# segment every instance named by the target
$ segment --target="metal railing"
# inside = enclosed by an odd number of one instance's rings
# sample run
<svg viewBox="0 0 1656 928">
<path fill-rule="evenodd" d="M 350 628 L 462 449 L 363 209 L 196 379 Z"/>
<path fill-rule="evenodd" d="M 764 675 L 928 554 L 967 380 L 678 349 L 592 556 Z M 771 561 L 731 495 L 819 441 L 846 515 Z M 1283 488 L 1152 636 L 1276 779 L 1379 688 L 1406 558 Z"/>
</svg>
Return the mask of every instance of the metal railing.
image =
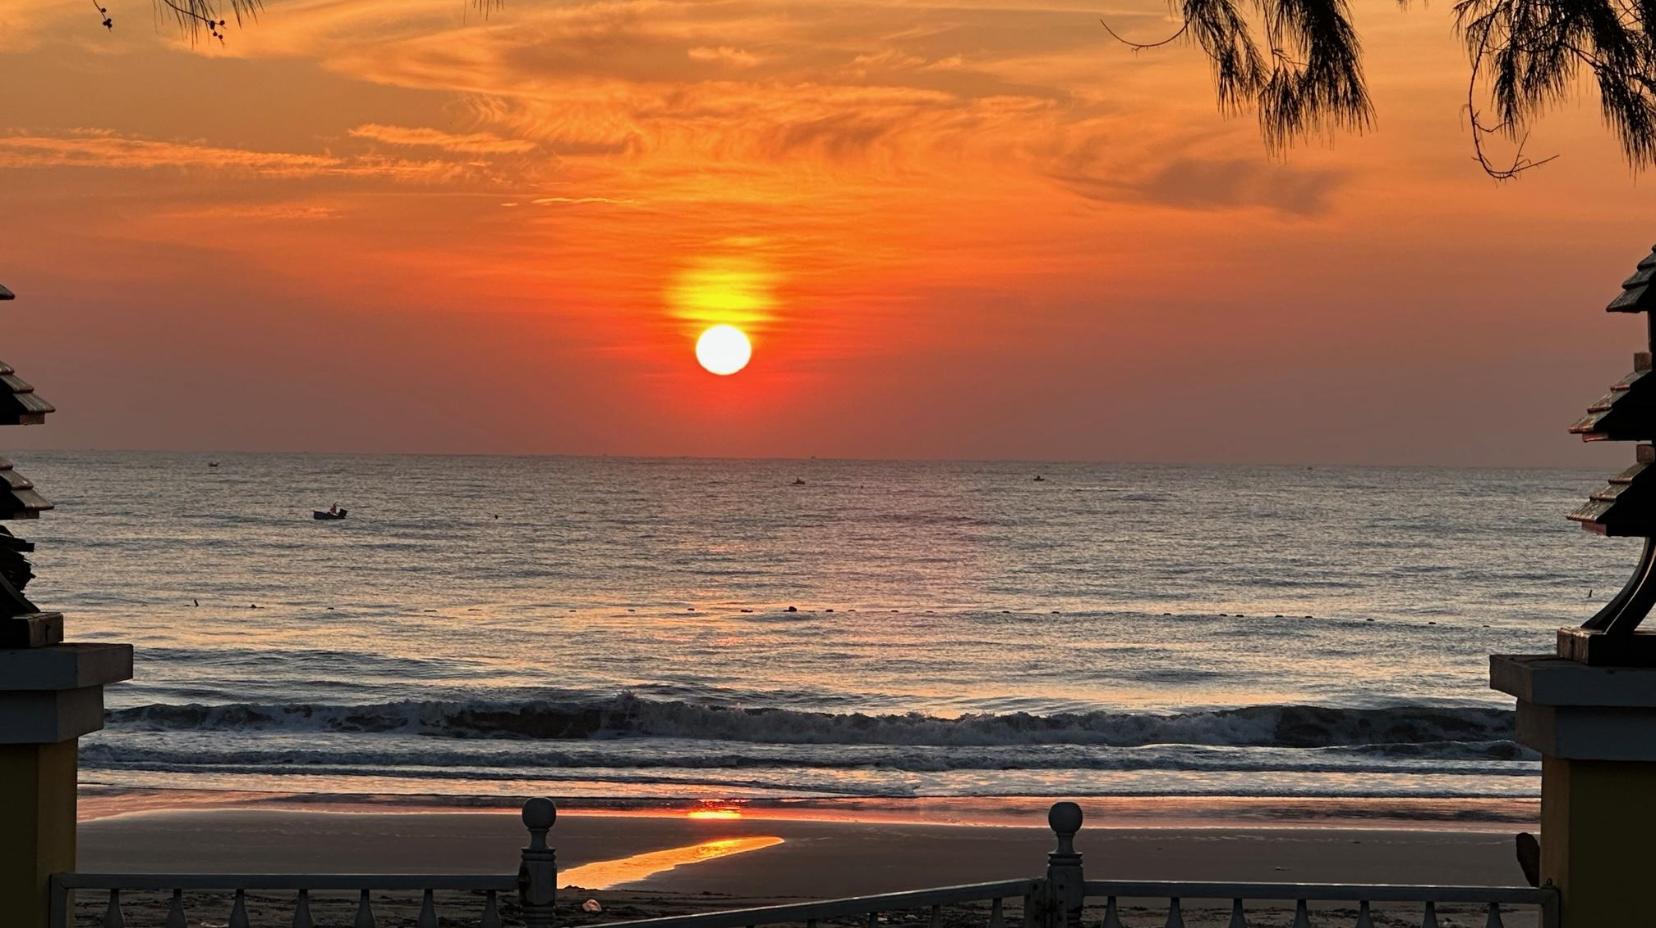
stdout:
<svg viewBox="0 0 1656 928">
<path fill-rule="evenodd" d="M 1054 804 L 1047 818 L 1058 840 L 1042 877 L 607 923 L 601 928 L 750 928 L 786 924 L 816 928 L 825 923 L 877 928 L 882 920 L 898 913 L 925 913 L 908 920 L 926 922 L 926 928 L 944 928 L 944 908 L 970 910 L 964 916 L 949 918 L 949 926 L 977 922 L 989 928 L 1007 928 L 1006 900 L 1018 900 L 1020 928 L 1124 928 L 1123 913 L 1130 911 L 1139 926 L 1152 918 L 1168 928 L 1186 928 L 1186 900 L 1205 923 L 1248 928 L 1249 911 L 1285 915 L 1291 904 L 1294 928 L 1348 923 L 1356 928 L 1380 928 L 1380 913 L 1428 928 L 1449 928 L 1439 912 L 1456 911 L 1456 925 L 1506 928 L 1505 918 L 1527 910 L 1536 928 L 1558 928 L 1559 900 L 1555 888 L 1424 885 L 1087 880 L 1073 842 L 1083 822 L 1080 807 L 1068 802 Z M 186 894 L 212 892 L 231 895 L 228 928 L 251 928 L 246 902 L 249 892 L 294 893 L 292 927 L 315 928 L 309 911 L 311 893 L 357 893 L 354 928 L 377 928 L 371 893 L 388 891 L 420 895 L 416 928 L 438 928 L 437 893 L 469 893 L 478 928 L 504 928 L 501 894 L 511 894 L 513 921 L 529 928 L 553 928 L 557 877 L 555 853 L 545 840 L 557 814 L 550 800 L 538 799 L 526 803 L 522 815 L 531 837 L 517 875 L 331 874 L 60 874 L 52 877 L 52 928 L 72 928 L 76 891 L 100 891 L 106 894 L 100 928 L 126 928 L 121 892 L 172 893 L 163 928 L 186 928 Z"/>
<path fill-rule="evenodd" d="M 480 928 L 504 928 L 499 909 L 499 894 L 518 891 L 518 876 L 384 874 L 285 875 L 267 874 L 64 874 L 53 878 L 53 928 L 68 928 L 72 923 L 73 895 L 76 890 L 102 890 L 108 895 L 99 928 L 126 928 L 129 924 L 122 909 L 121 892 L 171 892 L 164 928 L 185 928 L 189 923 L 185 893 L 231 893 L 232 900 L 226 924 L 231 928 L 252 928 L 246 903 L 250 892 L 294 892 L 292 928 L 316 928 L 310 912 L 312 893 L 353 892 L 358 898 L 353 924 L 356 928 L 374 928 L 378 923 L 373 907 L 372 892 L 418 893 L 422 900 L 416 924 L 421 928 L 438 928 L 437 892 L 458 892 L 484 895 L 476 921 Z"/>
<path fill-rule="evenodd" d="M 760 925 L 801 924 L 815 928 L 821 921 L 863 920 L 869 928 L 875 928 L 879 916 L 898 912 L 927 911 L 932 928 L 939 924 L 942 907 L 975 903 L 989 903 L 987 923 L 991 928 L 1004 928 L 1004 901 L 1010 898 L 1022 898 L 1026 917 L 1037 908 L 1034 901 L 1042 891 L 1044 880 L 1026 879 L 961 885 L 892 893 L 720 911 L 687 915 L 607 923 L 602 928 L 753 928 Z"/>
<path fill-rule="evenodd" d="M 477 924 L 481 928 L 502 928 L 500 894 L 515 894 L 521 923 L 529 928 L 553 928 L 556 878 L 555 852 L 545 840 L 557 814 L 551 800 L 534 798 L 523 806 L 522 819 L 529 833 L 529 844 L 522 849 L 520 871 L 512 875 L 372 874 L 107 874 L 79 873 L 55 874 L 50 881 L 50 928 L 72 928 L 77 890 L 99 890 L 107 894 L 99 928 L 128 928 L 120 897 L 122 892 L 171 892 L 163 928 L 188 928 L 186 893 L 232 893 L 227 928 L 252 928 L 247 906 L 249 892 L 293 892 L 292 928 L 316 928 L 310 912 L 311 893 L 348 892 L 358 896 L 352 928 L 377 928 L 372 892 L 418 893 L 421 901 L 415 924 L 420 928 L 438 928 L 437 892 L 482 894 Z"/>
<path fill-rule="evenodd" d="M 1086 897 L 1105 899 L 1101 928 L 1122 928 L 1121 901 L 1131 899 L 1167 899 L 1166 926 L 1184 925 L 1184 900 L 1213 900 L 1230 903 L 1229 928 L 1247 928 L 1247 903 L 1294 903 L 1294 928 L 1309 928 L 1312 924 L 1311 902 L 1356 903 L 1354 928 L 1375 928 L 1375 906 L 1390 903 L 1418 914 L 1422 928 L 1440 928 L 1438 906 L 1456 906 L 1477 911 L 1485 928 L 1504 928 L 1503 916 L 1522 908 L 1534 910 L 1536 924 L 1550 928 L 1557 924 L 1556 893 L 1552 888 L 1463 886 L 1459 885 L 1227 883 L 1213 882 L 1086 881 Z M 1326 922 L 1332 915 L 1318 919 Z"/>
</svg>

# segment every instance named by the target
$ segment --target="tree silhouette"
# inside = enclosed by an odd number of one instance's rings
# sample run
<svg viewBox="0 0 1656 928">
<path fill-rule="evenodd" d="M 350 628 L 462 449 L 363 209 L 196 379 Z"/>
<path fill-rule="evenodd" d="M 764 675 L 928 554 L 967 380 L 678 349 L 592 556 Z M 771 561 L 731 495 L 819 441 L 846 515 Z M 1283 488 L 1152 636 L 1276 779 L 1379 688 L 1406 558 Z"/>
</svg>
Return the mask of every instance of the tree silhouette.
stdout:
<svg viewBox="0 0 1656 928">
<path fill-rule="evenodd" d="M 1564 101 L 1588 79 L 1596 86 L 1600 107 L 1629 164 L 1638 171 L 1656 165 L 1656 0 L 1460 0 L 1453 8 L 1457 32 L 1465 46 L 1470 62 L 1465 109 L 1475 161 L 1495 179 L 1508 179 L 1552 159 L 1533 160 L 1523 151 L 1531 127 L 1549 108 Z M 1154 43 L 1129 40 L 1103 24 L 1112 36 L 1138 51 L 1182 42 L 1197 45 L 1212 65 L 1217 101 L 1226 113 L 1255 108 L 1266 147 L 1275 151 L 1316 132 L 1361 131 L 1371 126 L 1374 114 L 1363 71 L 1361 47 L 1344 0 L 1179 0 L 1181 24 L 1173 35 Z M 1509 160 L 1493 161 L 1485 146 L 1491 136 L 1505 137 L 1515 148 Z"/>
<path fill-rule="evenodd" d="M 226 28 L 232 18 L 239 27 L 247 20 L 256 18 L 262 6 L 262 0 L 153 0 L 157 13 L 174 18 L 180 29 L 195 42 L 205 33 L 208 37 L 224 41 Z M 114 29 L 114 21 L 109 9 L 97 0 L 91 0 L 101 20 L 101 24 L 107 29 Z"/>
<path fill-rule="evenodd" d="M 153 0 L 156 11 L 175 20 L 181 31 L 194 41 L 205 36 L 223 41 L 231 19 L 239 26 L 244 25 L 246 21 L 256 19 L 263 6 L 263 0 Z M 91 0 L 105 28 L 113 29 L 114 22 L 109 10 L 98 0 Z M 504 0 L 467 0 L 470 4 L 482 12 L 486 12 L 501 4 Z"/>
</svg>

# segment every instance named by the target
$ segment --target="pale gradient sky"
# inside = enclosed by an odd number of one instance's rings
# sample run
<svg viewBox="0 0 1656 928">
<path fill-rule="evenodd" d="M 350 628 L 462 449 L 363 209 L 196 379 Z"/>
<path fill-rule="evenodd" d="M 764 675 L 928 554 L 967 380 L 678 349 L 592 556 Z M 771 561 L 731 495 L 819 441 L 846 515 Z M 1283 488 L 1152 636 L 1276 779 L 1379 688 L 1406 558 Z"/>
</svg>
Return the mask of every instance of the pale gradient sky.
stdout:
<svg viewBox="0 0 1656 928">
<path fill-rule="evenodd" d="M 1656 176 L 1635 177 L 1620 159 L 1589 98 L 1551 115 L 1532 138 L 1532 153 L 1561 159 L 1513 184 L 1494 185 L 1471 162 L 1463 116 L 1465 65 L 1445 7 L 1357 0 L 1379 126 L 1268 157 L 1251 120 L 1217 114 L 1204 61 L 1188 48 L 1135 55 L 1107 39 L 1099 15 L 1144 38 L 1170 29 L 1163 0 L 844 3 L 819 0 L 588 3 L 516 0 L 483 21 L 461 0 L 273 0 L 257 25 L 192 49 L 141 0 L 107 0 L 118 28 L 106 33 L 86 0 L 0 0 L 0 280 L 20 295 L 7 309 L 4 357 L 61 409 L 47 427 L 7 432 L 9 447 L 236 449 L 1496 464 L 1610 466 L 1630 449 L 1583 449 L 1563 429 L 1630 364 L 1642 327 L 1600 311 L 1656 237 Z M 736 377 L 714 378 L 694 365 L 693 338 L 712 321 L 737 321 L 754 336 L 754 363 Z"/>
</svg>

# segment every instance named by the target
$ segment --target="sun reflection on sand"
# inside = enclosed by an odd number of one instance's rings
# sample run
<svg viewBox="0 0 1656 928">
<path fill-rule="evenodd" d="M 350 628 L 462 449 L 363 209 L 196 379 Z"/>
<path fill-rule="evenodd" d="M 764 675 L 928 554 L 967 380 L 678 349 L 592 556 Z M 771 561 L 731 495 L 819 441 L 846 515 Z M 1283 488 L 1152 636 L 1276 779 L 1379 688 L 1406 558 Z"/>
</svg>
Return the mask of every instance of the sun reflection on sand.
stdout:
<svg viewBox="0 0 1656 928">
<path fill-rule="evenodd" d="M 676 867 L 764 849 L 783 843 L 783 839 L 775 836 L 748 836 L 712 840 L 692 845 L 647 852 L 613 860 L 592 862 L 572 869 L 560 875 L 563 885 L 595 890 L 607 889 L 623 884 L 636 882 Z"/>
<path fill-rule="evenodd" d="M 742 818 L 742 814 L 739 810 L 731 808 L 705 808 L 690 811 L 685 814 L 687 818 L 699 820 L 734 820 Z"/>
</svg>

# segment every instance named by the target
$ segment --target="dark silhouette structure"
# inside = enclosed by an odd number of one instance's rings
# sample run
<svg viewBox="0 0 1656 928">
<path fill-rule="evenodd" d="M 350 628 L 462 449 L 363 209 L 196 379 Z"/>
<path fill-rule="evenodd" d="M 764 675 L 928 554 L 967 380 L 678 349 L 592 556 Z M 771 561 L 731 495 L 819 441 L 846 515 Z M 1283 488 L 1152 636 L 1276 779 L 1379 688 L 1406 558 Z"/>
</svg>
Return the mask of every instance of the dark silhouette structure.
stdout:
<svg viewBox="0 0 1656 928">
<path fill-rule="evenodd" d="M 30 648 L 56 644 L 63 640 L 62 614 L 41 612 L 23 594 L 33 574 L 27 555 L 34 550 L 34 545 L 0 526 L 0 648 Z M 11 366 L 0 361 L 0 425 L 40 424 L 55 408 L 35 393 L 33 387 L 17 375 Z M 53 506 L 35 490 L 31 481 L 15 470 L 10 460 L 0 457 L 0 520 L 32 519 Z M 12 301 L 15 294 L 0 285 L 0 301 Z"/>
<path fill-rule="evenodd" d="M 1558 637 L 1559 655 L 1592 664 L 1656 666 L 1656 634 L 1637 630 L 1656 604 L 1656 444 L 1656 375 L 1652 375 L 1652 351 L 1656 351 L 1656 254 L 1655 250 L 1638 264 L 1634 274 L 1623 283 L 1623 292 L 1606 307 L 1611 312 L 1646 314 L 1649 347 L 1634 355 L 1634 370 L 1613 386 L 1570 430 L 1588 441 L 1637 441 L 1635 464 L 1615 477 L 1569 516 L 1588 530 L 1608 537 L 1640 537 L 1646 540 L 1637 570 L 1621 591 L 1580 629 L 1562 629 Z"/>
</svg>

